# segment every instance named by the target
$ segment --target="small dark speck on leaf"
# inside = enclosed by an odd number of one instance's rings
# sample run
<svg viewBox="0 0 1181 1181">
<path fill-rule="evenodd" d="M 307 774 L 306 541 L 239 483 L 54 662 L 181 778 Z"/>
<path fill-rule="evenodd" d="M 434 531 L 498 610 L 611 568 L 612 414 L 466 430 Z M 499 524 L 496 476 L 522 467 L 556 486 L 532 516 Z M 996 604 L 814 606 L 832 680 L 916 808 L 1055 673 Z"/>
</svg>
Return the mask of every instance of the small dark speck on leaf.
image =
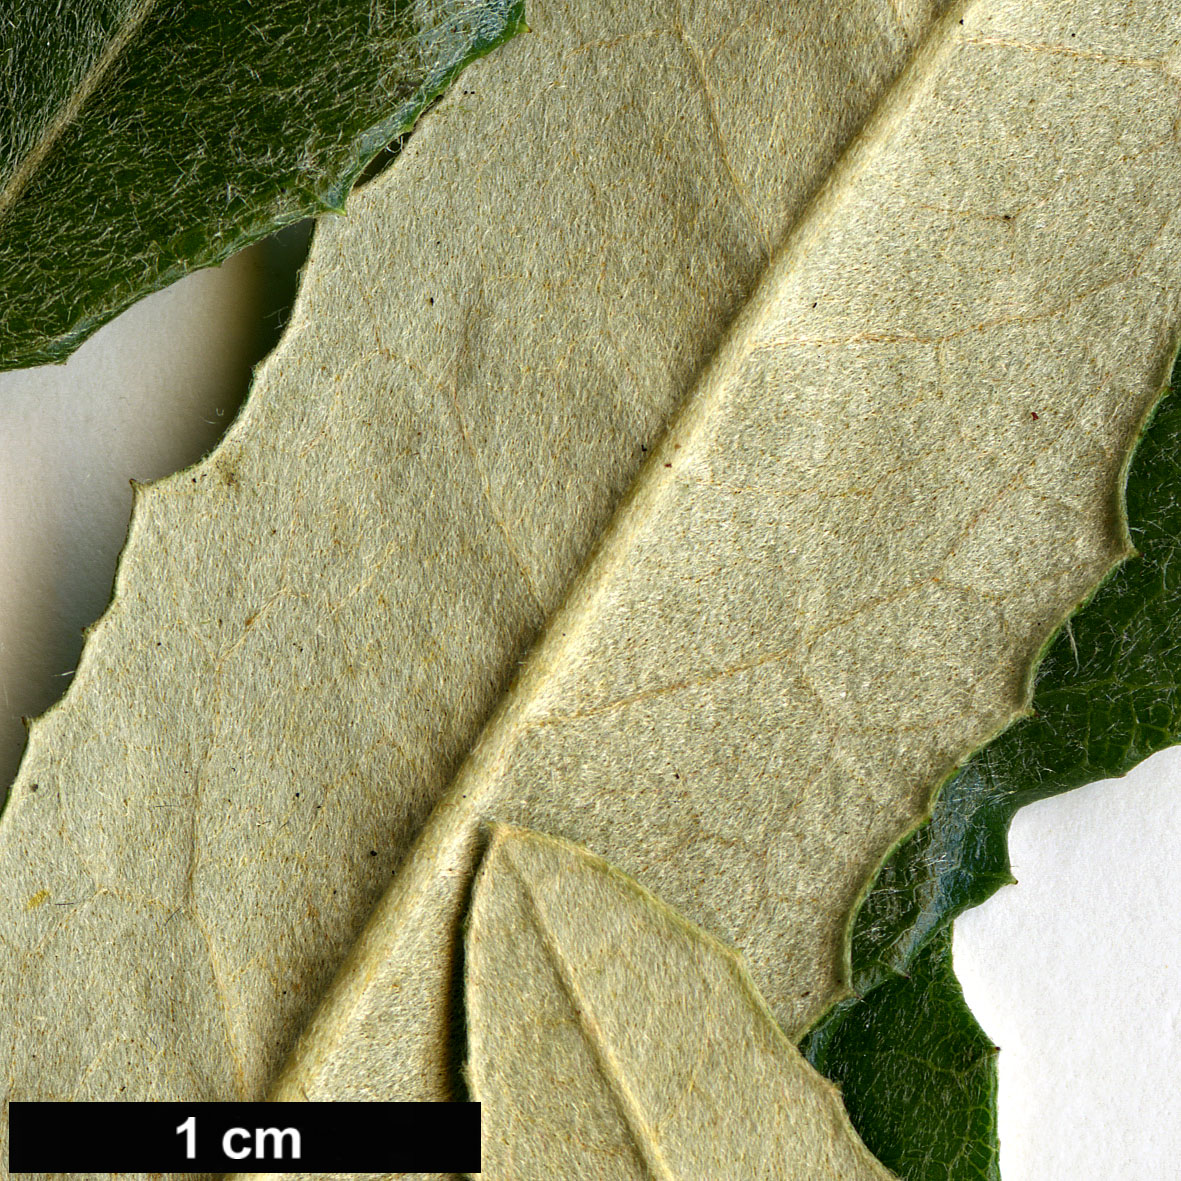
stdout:
<svg viewBox="0 0 1181 1181">
<path fill-rule="evenodd" d="M 35 792 L 39 789 L 39 785 L 36 783 L 31 783 L 29 789 L 31 792 Z"/>
<path fill-rule="evenodd" d="M 433 297 L 429 297 L 428 300 L 429 304 L 433 306 L 434 305 L 434 301 Z"/>
<path fill-rule="evenodd" d="M 375 850 L 370 850 L 370 856 L 377 856 L 377 851 Z"/>
<path fill-rule="evenodd" d="M 1036 412 L 1030 411 L 1032 420 L 1037 421 L 1039 417 Z"/>
<path fill-rule="evenodd" d="M 672 466 L 671 462 L 666 462 L 663 467 L 669 468 L 673 467 Z"/>
</svg>

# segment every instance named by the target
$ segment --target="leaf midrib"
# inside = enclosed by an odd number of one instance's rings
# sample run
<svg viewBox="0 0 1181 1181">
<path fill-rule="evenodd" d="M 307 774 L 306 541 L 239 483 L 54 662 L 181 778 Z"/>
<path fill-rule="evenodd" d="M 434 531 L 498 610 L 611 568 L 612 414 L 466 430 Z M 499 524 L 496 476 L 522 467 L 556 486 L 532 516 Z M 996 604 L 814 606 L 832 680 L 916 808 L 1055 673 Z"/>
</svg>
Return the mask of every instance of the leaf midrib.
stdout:
<svg viewBox="0 0 1181 1181">
<path fill-rule="evenodd" d="M 159 4 L 160 0 L 140 0 L 80 81 L 69 98 L 64 102 L 40 137 L 0 189 L 0 222 L 19 199 L 66 130 L 75 122 L 82 110 Z"/>
<path fill-rule="evenodd" d="M 300 1072 L 299 1060 L 324 1063 L 347 1037 L 369 973 L 358 969 L 361 962 L 386 959 L 385 933 L 399 929 L 392 916 L 429 894 L 437 865 L 459 856 L 471 837 L 464 817 L 483 810 L 484 787 L 493 782 L 523 732 L 545 723 L 546 713 L 532 708 L 553 671 L 564 668 L 595 613 L 595 602 L 609 587 L 613 573 L 627 566 L 633 541 L 668 487 L 678 478 L 676 470 L 706 435 L 714 410 L 725 396 L 725 380 L 773 312 L 774 295 L 783 277 L 813 250 L 848 188 L 856 184 L 873 151 L 887 142 L 974 0 L 956 0 L 938 17 L 859 130 L 855 132 L 766 265 L 749 299 L 732 321 L 714 355 L 705 364 L 656 445 L 537 636 L 514 681 L 493 708 L 481 732 L 414 841 L 395 878 L 372 912 L 270 1089 L 268 1099 L 280 1098 Z M 851 975 L 850 942 L 843 939 L 845 979 Z M 422 851 L 434 850 L 433 865 L 428 865 Z M 846 916 L 847 935 L 854 916 Z M 790 1031 L 792 1040 L 805 1031 Z"/>
</svg>

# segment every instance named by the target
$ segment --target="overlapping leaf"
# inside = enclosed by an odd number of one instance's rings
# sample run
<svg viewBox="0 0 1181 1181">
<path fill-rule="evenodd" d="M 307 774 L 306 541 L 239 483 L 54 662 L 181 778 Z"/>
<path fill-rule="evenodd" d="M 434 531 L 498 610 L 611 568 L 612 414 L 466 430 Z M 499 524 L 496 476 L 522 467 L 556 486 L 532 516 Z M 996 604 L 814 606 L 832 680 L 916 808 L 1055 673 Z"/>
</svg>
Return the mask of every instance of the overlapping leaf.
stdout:
<svg viewBox="0 0 1181 1181">
<path fill-rule="evenodd" d="M 0 369 L 61 360 L 89 334 L 133 300 L 197 268 L 214 264 L 269 232 L 309 214 L 342 207 L 352 184 L 374 156 L 408 128 L 465 64 L 497 45 L 521 24 L 522 0 L 430 0 L 412 5 L 385 0 L 279 0 L 260 5 L 249 0 L 72 0 L 11 5 L 0 21 Z"/>
<path fill-rule="evenodd" d="M 37 725 L 0 837 L 5 878 L 3 979 L 13 1095 L 251 1097 L 263 1091 L 334 970 L 337 980 L 274 1094 L 295 1097 L 444 1097 L 454 1086 L 455 955 L 483 821 L 508 818 L 591 845 L 745 955 L 778 1017 L 796 1035 L 843 992 L 846 920 L 881 853 L 920 816 L 947 770 L 1022 709 L 1027 672 L 1046 635 L 1126 548 L 1117 494 L 1122 459 L 1156 390 L 1177 317 L 1169 18 L 1143 7 L 1047 3 L 1031 11 L 983 0 L 943 19 L 897 82 L 928 13 L 899 30 L 894 5 L 750 5 L 735 25 L 715 7 L 550 2 L 531 12 L 532 33 L 473 71 L 425 123 L 396 167 L 360 197 L 353 217 L 320 233 L 290 332 L 217 455 L 140 497 L 113 607 L 91 638 L 67 700 Z M 34 1016 L 66 1032 L 38 1058 Z M 788 86 L 816 101 L 782 103 Z"/>
<path fill-rule="evenodd" d="M 890 1181 L 891 1176 L 857 1140 L 836 1090 L 811 1069 L 774 1021 L 737 956 L 662 904 L 634 881 L 578 847 L 533 833 L 498 825 L 476 881 L 466 937 L 466 1003 L 471 1043 L 470 1082 L 488 1129 L 481 1175 L 490 1181 L 593 1177 L 598 1181 L 647 1181 L 651 1178 L 745 1178 L 771 1181 Z"/>
</svg>

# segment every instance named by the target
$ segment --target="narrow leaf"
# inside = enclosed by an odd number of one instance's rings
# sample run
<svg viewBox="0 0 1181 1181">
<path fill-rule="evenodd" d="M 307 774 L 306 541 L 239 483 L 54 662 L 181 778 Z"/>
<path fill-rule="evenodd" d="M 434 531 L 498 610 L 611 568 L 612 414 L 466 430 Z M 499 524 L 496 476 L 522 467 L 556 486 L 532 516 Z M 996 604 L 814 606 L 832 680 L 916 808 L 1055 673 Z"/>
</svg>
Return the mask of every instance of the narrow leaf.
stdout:
<svg viewBox="0 0 1181 1181">
<path fill-rule="evenodd" d="M 466 986 L 472 1093 L 492 1134 L 485 1138 L 481 1175 L 489 1181 L 534 1181 L 583 1176 L 608 1181 L 640 1181 L 722 1177 L 769 1181 L 888 1180 L 891 1176 L 862 1145 L 849 1123 L 836 1089 L 815 1073 L 775 1024 L 739 957 L 627 877 L 575 845 L 498 825 L 476 881 L 466 941 Z"/>
<path fill-rule="evenodd" d="M 0 20 L 0 369 L 63 360 L 89 334 L 131 302 L 194 269 L 219 262 L 251 242 L 307 214 L 339 208 L 360 172 L 389 142 L 405 132 L 462 67 L 512 34 L 521 23 L 521 0 L 432 0 L 412 5 L 385 0 L 271 0 L 71 0 L 59 4 L 21 3 Z"/>
</svg>

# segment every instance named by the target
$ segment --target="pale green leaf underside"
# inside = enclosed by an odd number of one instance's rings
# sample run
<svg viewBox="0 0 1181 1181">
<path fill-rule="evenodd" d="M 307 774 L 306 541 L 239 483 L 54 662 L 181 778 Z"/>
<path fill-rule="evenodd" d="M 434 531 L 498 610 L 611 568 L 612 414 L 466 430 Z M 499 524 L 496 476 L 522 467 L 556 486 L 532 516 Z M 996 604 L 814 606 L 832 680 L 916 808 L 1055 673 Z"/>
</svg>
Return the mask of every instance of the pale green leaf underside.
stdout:
<svg viewBox="0 0 1181 1181">
<path fill-rule="evenodd" d="M 37 724 L 0 838 L 6 947 L 0 962 L 10 1096 L 256 1097 L 266 1089 L 333 973 L 337 981 L 272 1094 L 316 1098 L 445 1098 L 455 1085 L 453 968 L 482 823 L 501 818 L 587 845 L 742 954 L 777 1020 L 795 1036 L 845 989 L 847 916 L 884 851 L 921 817 L 945 773 L 1023 708 L 1027 673 L 1046 635 L 1126 550 L 1118 493 L 1123 457 L 1163 378 L 1177 316 L 1175 81 L 1168 65 L 1178 19 L 1146 3 L 1008 5 L 982 0 L 943 19 L 898 81 L 926 18 L 900 29 L 892 6 L 751 4 L 736 25 L 720 7 L 541 1 L 529 12 L 532 32 L 473 68 L 345 219 L 323 223 L 286 342 L 265 366 L 244 415 L 212 459 L 140 496 L 112 610 L 93 634 L 66 702 Z M 31 1033 L 37 1012 L 62 1031 L 49 1055 Z"/>
<path fill-rule="evenodd" d="M 713 1178 L 771 1181 L 887 1181 L 893 1176 L 865 1149 L 850 1125 L 836 1089 L 812 1069 L 775 1023 L 738 957 L 625 876 L 579 847 L 523 830 L 497 825 L 476 880 L 466 936 L 466 996 L 472 1097 L 480 1102 L 486 1128 L 481 1176 L 488 1181 L 537 1181 L 581 1177 L 605 1181 L 686 1181 Z"/>
<path fill-rule="evenodd" d="M 795 228 L 488 727 L 381 906 L 276 1093 L 334 1094 L 419 1093 L 425 1079 L 447 1086 L 450 963 L 481 821 L 495 818 L 586 843 L 744 954 L 775 1015 L 795 1037 L 847 988 L 847 918 L 884 852 L 923 817 L 933 793 L 954 766 L 1026 708 L 1029 673 L 1046 638 L 1128 548 L 1121 503 L 1123 461 L 1165 379 L 1178 323 L 1175 86 L 1168 57 L 1179 23 L 1149 5 L 1080 11 L 1077 5 L 976 3 L 950 13 Z"/>
<path fill-rule="evenodd" d="M 262 1094 L 535 637 L 763 268 L 769 235 L 779 237 L 910 52 L 887 10 L 761 7 L 740 27 L 705 9 L 682 31 L 637 3 L 533 7 L 530 32 L 473 67 L 421 125 L 393 169 L 357 194 L 348 218 L 322 220 L 286 341 L 263 368 L 244 412 L 212 458 L 139 493 L 112 607 L 90 636 L 67 698 L 34 727 L 0 834 L 0 867 L 7 882 L 0 977 L 13 1001 L 5 1076 L 15 1097 L 252 1098 Z M 789 73 L 828 96 L 825 105 L 780 107 L 765 80 Z M 50 1013 L 64 1032 L 46 1055 L 33 1017 Z M 791 48 L 801 34 L 831 52 L 799 60 Z M 711 62 L 708 91 L 697 68 Z"/>
</svg>

